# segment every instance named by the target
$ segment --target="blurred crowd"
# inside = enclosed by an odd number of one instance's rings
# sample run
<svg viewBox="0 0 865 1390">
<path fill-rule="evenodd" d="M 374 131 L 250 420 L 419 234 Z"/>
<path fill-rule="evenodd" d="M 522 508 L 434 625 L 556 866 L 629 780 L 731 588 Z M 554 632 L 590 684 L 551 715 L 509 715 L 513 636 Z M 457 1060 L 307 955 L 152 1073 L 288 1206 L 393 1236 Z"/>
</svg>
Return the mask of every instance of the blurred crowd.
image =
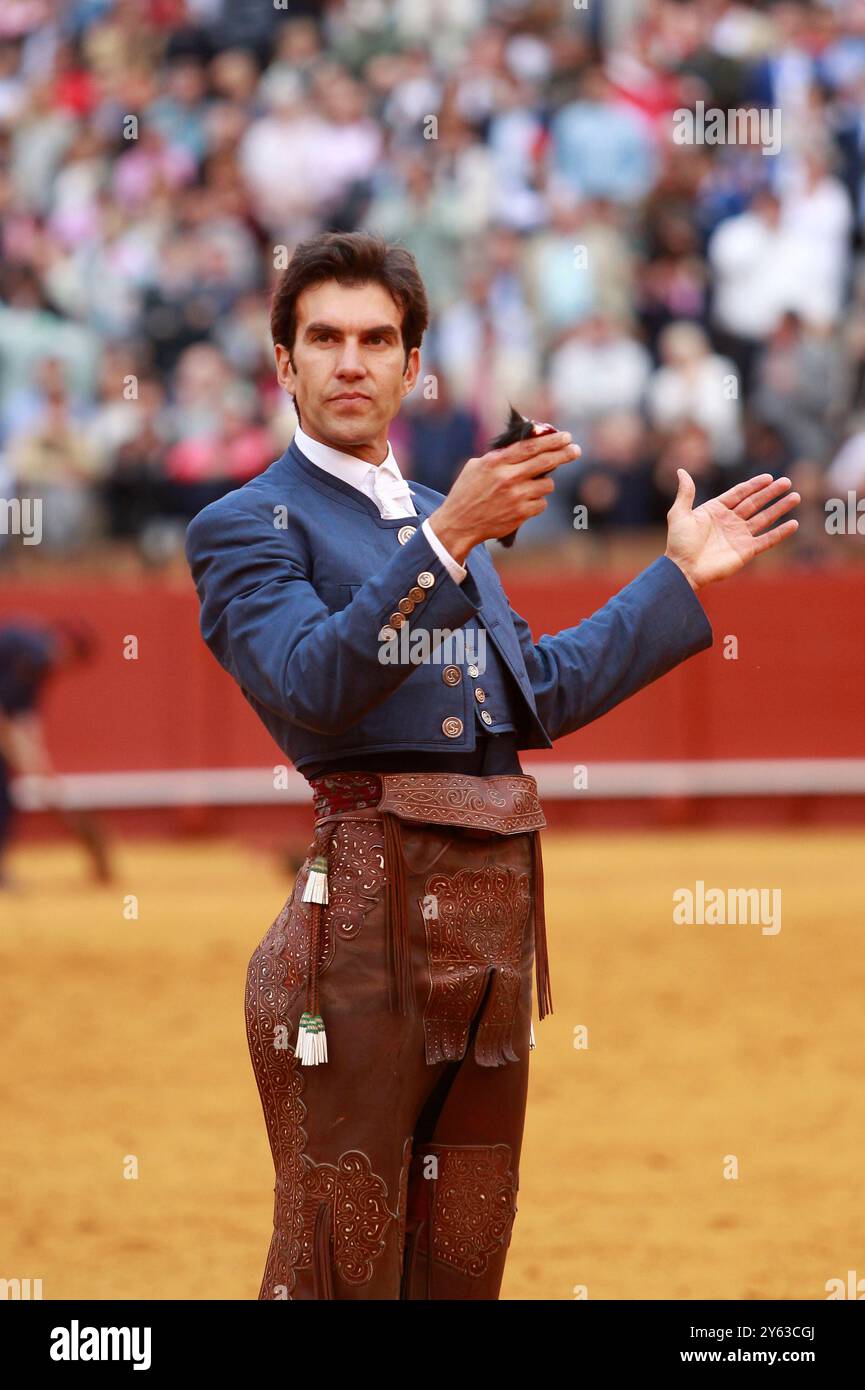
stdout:
<svg viewBox="0 0 865 1390">
<path fill-rule="evenodd" d="M 573 431 L 584 457 L 561 471 L 549 510 L 524 528 L 523 546 L 571 536 L 581 507 L 596 539 L 663 524 L 681 465 L 696 479 L 699 501 L 751 472 L 787 473 L 805 498 L 797 553 L 811 557 L 824 547 L 823 500 L 865 485 L 865 0 L 749 4 L 723 0 L 342 0 L 338 3 L 238 0 L 3 0 L 0 17 L 0 495 L 43 498 L 43 547 L 69 554 L 111 540 L 130 542 L 152 561 L 177 552 L 187 520 L 206 502 L 255 475 L 282 453 L 296 426 L 290 400 L 275 384 L 267 305 L 275 271 L 298 240 L 325 229 L 377 231 L 415 252 L 429 293 L 432 321 L 423 348 L 422 378 L 391 434 L 402 472 L 445 492 L 462 462 L 503 428 L 509 406 Z M 680 133 L 677 111 L 774 111 L 781 134 L 770 152 L 755 120 L 724 142 Z"/>
</svg>

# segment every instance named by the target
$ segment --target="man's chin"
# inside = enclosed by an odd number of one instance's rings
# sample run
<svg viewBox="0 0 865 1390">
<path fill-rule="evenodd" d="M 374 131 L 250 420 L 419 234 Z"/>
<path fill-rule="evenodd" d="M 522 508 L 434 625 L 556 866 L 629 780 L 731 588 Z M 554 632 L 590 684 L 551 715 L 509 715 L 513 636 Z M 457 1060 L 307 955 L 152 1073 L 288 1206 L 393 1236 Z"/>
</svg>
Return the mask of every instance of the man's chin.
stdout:
<svg viewBox="0 0 865 1390">
<path fill-rule="evenodd" d="M 329 412 L 311 425 L 311 431 L 344 444 L 360 445 L 373 441 L 380 432 L 381 422 L 377 415 L 374 419 L 370 409 L 370 403 L 366 402 L 365 409 L 344 409 L 334 412 Z"/>
</svg>

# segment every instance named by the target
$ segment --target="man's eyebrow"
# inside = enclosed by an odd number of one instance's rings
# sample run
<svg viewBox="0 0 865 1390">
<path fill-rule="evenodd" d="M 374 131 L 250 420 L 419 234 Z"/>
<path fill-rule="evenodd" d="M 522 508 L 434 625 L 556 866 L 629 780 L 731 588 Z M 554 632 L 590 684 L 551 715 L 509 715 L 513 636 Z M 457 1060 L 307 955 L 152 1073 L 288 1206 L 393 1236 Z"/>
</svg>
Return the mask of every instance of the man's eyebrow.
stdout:
<svg viewBox="0 0 865 1390">
<path fill-rule="evenodd" d="M 376 335 L 389 337 L 397 341 L 398 331 L 393 325 L 385 324 L 362 329 L 362 336 Z M 309 323 L 304 330 L 305 334 L 326 331 L 332 333 L 340 333 L 344 331 L 323 321 Z"/>
</svg>

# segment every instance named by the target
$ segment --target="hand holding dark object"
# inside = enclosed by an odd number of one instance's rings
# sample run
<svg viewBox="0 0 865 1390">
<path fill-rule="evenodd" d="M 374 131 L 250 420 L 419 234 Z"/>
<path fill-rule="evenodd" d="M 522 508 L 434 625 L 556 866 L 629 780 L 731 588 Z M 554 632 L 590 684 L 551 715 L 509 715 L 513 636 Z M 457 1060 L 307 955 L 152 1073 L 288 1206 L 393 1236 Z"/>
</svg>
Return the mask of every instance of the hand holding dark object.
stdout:
<svg viewBox="0 0 865 1390">
<path fill-rule="evenodd" d="M 429 519 L 435 534 L 454 559 L 461 564 L 474 546 L 487 540 L 507 537 L 531 516 L 540 514 L 546 507 L 546 497 L 554 488 L 550 474 L 554 469 L 579 457 L 581 450 L 571 443 L 571 435 L 527 420 L 530 430 L 526 437 L 504 447 L 492 449 L 480 457 L 469 459 L 458 475 L 447 497 Z"/>
<path fill-rule="evenodd" d="M 492 440 L 489 447 L 491 451 L 502 449 L 525 439 L 556 433 L 555 427 L 545 422 L 537 422 L 523 416 L 511 406 L 508 424 L 504 431 Z M 518 531 L 514 529 L 506 535 L 498 538 L 500 544 L 508 548 L 513 545 Z"/>
</svg>

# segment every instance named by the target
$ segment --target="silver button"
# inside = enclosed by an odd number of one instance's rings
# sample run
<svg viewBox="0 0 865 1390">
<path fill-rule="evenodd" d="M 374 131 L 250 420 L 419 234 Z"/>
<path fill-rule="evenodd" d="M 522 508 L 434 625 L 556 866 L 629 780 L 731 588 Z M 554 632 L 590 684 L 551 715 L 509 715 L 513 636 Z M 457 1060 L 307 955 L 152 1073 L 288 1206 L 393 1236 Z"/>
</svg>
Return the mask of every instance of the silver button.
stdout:
<svg viewBox="0 0 865 1390">
<path fill-rule="evenodd" d="M 425 570 L 418 575 L 418 584 L 424 589 L 429 589 L 434 585 L 435 579 L 433 574 Z"/>
<path fill-rule="evenodd" d="M 476 678 L 479 674 L 479 668 L 475 664 L 471 664 L 468 668 L 468 673 L 472 678 Z"/>
<path fill-rule="evenodd" d="M 484 703 L 486 698 L 486 693 L 481 687 L 477 687 L 474 692 L 476 700 L 480 703 Z"/>
<path fill-rule="evenodd" d="M 380 641 L 388 642 L 392 640 L 396 637 L 396 632 L 392 627 L 385 625 L 381 629 L 378 635 Z"/>
<path fill-rule="evenodd" d="M 397 538 L 400 544 L 403 545 L 407 543 L 413 536 L 416 532 L 417 528 L 413 526 L 402 526 L 397 533 Z"/>
<path fill-rule="evenodd" d="M 490 714 L 486 709 L 481 712 L 481 718 L 485 724 L 489 725 L 493 722 Z"/>
<path fill-rule="evenodd" d="M 460 736 L 463 730 L 463 724 L 462 720 L 456 717 L 447 717 L 442 722 L 442 730 L 445 735 L 450 738 L 456 738 Z"/>
</svg>

